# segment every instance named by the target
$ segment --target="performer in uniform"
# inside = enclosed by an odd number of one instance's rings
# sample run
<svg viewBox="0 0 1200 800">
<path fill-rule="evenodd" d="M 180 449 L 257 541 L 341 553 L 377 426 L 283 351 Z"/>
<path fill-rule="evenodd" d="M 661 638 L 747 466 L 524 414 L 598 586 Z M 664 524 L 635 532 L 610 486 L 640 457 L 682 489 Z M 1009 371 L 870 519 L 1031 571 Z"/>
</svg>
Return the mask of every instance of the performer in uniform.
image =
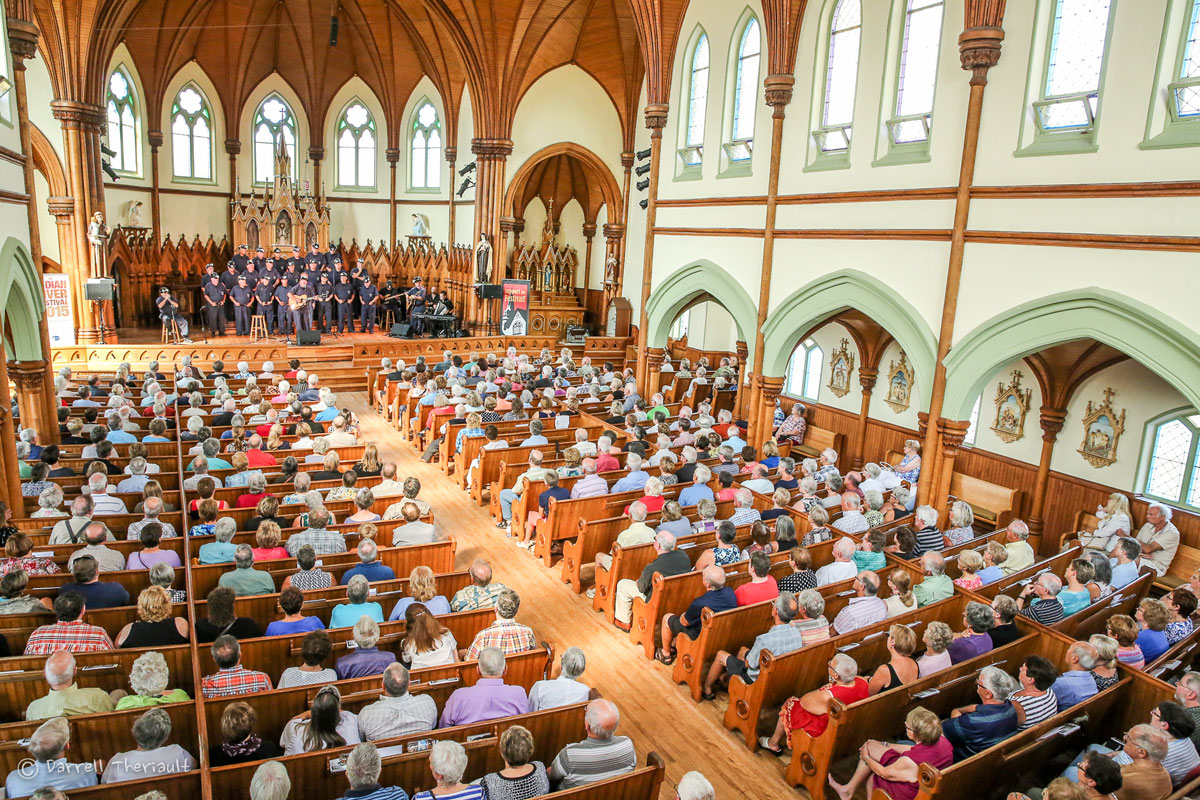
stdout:
<svg viewBox="0 0 1200 800">
<path fill-rule="evenodd" d="M 237 279 L 239 272 L 236 264 L 231 259 L 227 264 L 227 270 L 220 277 L 220 282 L 225 293 L 226 297 L 226 311 L 225 318 L 229 321 L 234 321 L 235 317 L 233 303 L 229 296 L 230 292 L 237 284 Z"/>
<path fill-rule="evenodd" d="M 397 291 L 394 287 L 391 278 L 388 278 L 380 291 L 380 305 L 385 311 L 390 311 L 392 315 L 393 320 L 401 320 L 401 300 L 402 294 Z"/>
<path fill-rule="evenodd" d="M 412 329 L 419 335 L 422 331 L 422 321 L 417 315 L 425 313 L 426 291 L 423 286 L 423 279 L 418 276 L 413 278 L 413 287 L 406 293 L 409 306 L 409 318 L 412 324 Z"/>
<path fill-rule="evenodd" d="M 264 274 L 260 279 L 254 290 L 257 314 L 263 316 L 269 333 L 274 334 L 277 329 L 276 316 L 274 310 L 274 283 Z"/>
<path fill-rule="evenodd" d="M 301 331 L 308 331 L 312 328 L 310 291 L 305 278 L 301 277 L 298 285 L 292 288 L 288 294 L 288 298 L 293 328 L 297 334 Z"/>
<path fill-rule="evenodd" d="M 377 289 L 372 283 L 370 275 L 366 274 L 363 278 L 363 285 L 359 292 L 359 296 L 362 304 L 361 317 L 362 331 L 369 333 L 374 333 L 376 324 L 376 318 L 379 299 L 379 294 Z"/>
<path fill-rule="evenodd" d="M 282 263 L 275 259 L 267 258 L 264 269 L 260 278 L 260 282 L 265 281 L 269 283 L 272 290 L 279 282 L 281 277 L 276 264 Z"/>
<path fill-rule="evenodd" d="M 292 250 L 292 254 L 286 261 L 285 267 L 295 264 L 297 271 L 300 271 L 304 264 L 304 256 L 299 245 L 293 245 Z"/>
<path fill-rule="evenodd" d="M 257 285 L 258 281 L 265 269 L 265 261 L 259 265 L 256 260 L 252 260 L 247 267 L 244 273 L 247 279 L 247 284 L 252 292 Z"/>
<path fill-rule="evenodd" d="M 311 251 L 304 259 L 306 265 L 312 268 L 320 269 L 328 265 L 325 254 L 321 253 L 318 244 L 314 242 L 312 246 Z"/>
<path fill-rule="evenodd" d="M 208 325 L 214 336 L 224 336 L 224 305 L 226 297 L 226 293 L 220 281 L 220 276 L 212 273 L 209 282 L 203 289 Z"/>
<path fill-rule="evenodd" d="M 263 269 L 265 265 L 265 249 L 261 246 L 256 249 L 256 255 L 244 269 L 248 269 L 250 265 L 254 265 L 259 270 Z"/>
<path fill-rule="evenodd" d="M 319 282 L 316 289 L 318 318 L 317 326 L 322 333 L 329 333 L 333 325 L 333 286 L 329 280 L 329 274 L 323 272 L 320 276 Z"/>
<path fill-rule="evenodd" d="M 165 323 L 174 320 L 178 326 L 183 343 L 190 343 L 188 320 L 179 314 L 179 305 L 177 300 L 171 296 L 170 291 L 167 287 L 162 287 L 156 302 L 161 320 Z"/>
<path fill-rule="evenodd" d="M 276 316 L 277 320 L 276 331 L 287 336 L 290 331 L 290 311 L 288 304 L 291 288 L 285 281 L 281 280 L 275 286 L 273 295 L 276 306 Z"/>
<path fill-rule="evenodd" d="M 284 283 L 290 287 L 292 287 L 299 283 L 302 275 L 295 261 L 289 260 L 286 269 L 281 278 Z"/>
<path fill-rule="evenodd" d="M 230 292 L 230 299 L 235 309 L 235 333 L 240 336 L 246 336 L 250 335 L 251 319 L 251 307 L 254 297 L 252 290 L 248 287 L 247 276 L 243 274 L 238 277 L 237 283 Z"/>
<path fill-rule="evenodd" d="M 233 255 L 232 260 L 236 265 L 238 270 L 244 270 L 251 259 L 248 254 L 248 247 L 245 243 L 237 246 L 237 252 Z"/>
<path fill-rule="evenodd" d="M 354 319 L 351 313 L 355 292 L 350 280 L 349 274 L 345 272 L 339 272 L 340 280 L 334 288 L 334 296 L 337 307 L 337 317 L 338 321 L 337 332 L 341 333 L 345 332 L 348 323 L 350 333 L 355 332 Z"/>
</svg>

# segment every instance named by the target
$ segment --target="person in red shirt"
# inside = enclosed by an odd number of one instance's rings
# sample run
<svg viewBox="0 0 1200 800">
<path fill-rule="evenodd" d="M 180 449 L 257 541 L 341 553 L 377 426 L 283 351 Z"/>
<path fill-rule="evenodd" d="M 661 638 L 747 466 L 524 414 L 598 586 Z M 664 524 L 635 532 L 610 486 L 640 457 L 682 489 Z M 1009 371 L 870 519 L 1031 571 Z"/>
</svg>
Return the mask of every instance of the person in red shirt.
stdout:
<svg viewBox="0 0 1200 800">
<path fill-rule="evenodd" d="M 744 606 L 775 599 L 779 594 L 779 588 L 775 578 L 770 573 L 771 564 L 769 556 L 763 550 L 752 554 L 749 561 L 750 582 L 742 584 L 735 590 L 738 606 Z"/>
<path fill-rule="evenodd" d="M 250 437 L 247 443 L 247 449 L 245 452 L 250 468 L 274 467 L 278 467 L 278 461 L 276 457 L 270 453 L 262 449 L 263 440 L 260 435 L 255 434 Z"/>
<path fill-rule="evenodd" d="M 660 479 L 653 477 L 648 478 L 644 488 L 645 494 L 641 501 L 645 505 L 647 512 L 653 514 L 660 513 L 665 503 L 665 499 L 663 496 L 664 487 Z M 623 512 L 627 517 L 629 513 L 629 506 L 626 506 Z"/>
<path fill-rule="evenodd" d="M 596 468 L 597 473 L 618 470 L 620 469 L 620 463 L 610 452 L 612 444 L 612 440 L 606 436 L 601 436 L 598 441 L 597 445 Z"/>
<path fill-rule="evenodd" d="M 247 487 L 248 493 L 239 496 L 235 503 L 235 508 L 255 508 L 261 500 L 268 496 L 266 480 L 262 473 L 254 474 L 249 477 Z"/>
</svg>

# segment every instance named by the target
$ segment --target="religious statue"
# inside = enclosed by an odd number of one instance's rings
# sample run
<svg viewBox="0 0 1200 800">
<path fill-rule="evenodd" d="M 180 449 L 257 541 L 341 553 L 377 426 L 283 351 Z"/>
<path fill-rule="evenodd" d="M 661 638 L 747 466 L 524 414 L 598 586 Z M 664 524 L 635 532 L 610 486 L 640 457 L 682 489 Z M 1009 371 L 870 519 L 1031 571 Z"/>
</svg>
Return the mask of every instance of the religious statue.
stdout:
<svg viewBox="0 0 1200 800">
<path fill-rule="evenodd" d="M 281 211 L 276 221 L 275 244 L 289 243 L 292 239 L 291 223 L 289 215 L 285 211 Z"/>
<path fill-rule="evenodd" d="M 605 269 L 605 283 L 606 287 L 615 287 L 617 283 L 617 276 L 618 260 L 616 254 L 610 254 L 606 262 Z"/>
<path fill-rule="evenodd" d="M 553 266 L 549 261 L 544 265 L 543 290 L 546 291 L 554 291 L 554 285 Z"/>
<path fill-rule="evenodd" d="M 422 214 L 413 213 L 411 216 L 412 220 L 412 231 L 411 235 L 414 237 L 428 237 L 428 218 Z"/>
<path fill-rule="evenodd" d="M 492 248 L 487 239 L 486 234 L 481 233 L 480 240 L 475 249 L 475 255 L 477 270 L 476 275 L 477 283 L 484 284 L 490 283 L 491 273 L 491 263 Z"/>
<path fill-rule="evenodd" d="M 134 228 L 139 228 L 143 227 L 143 215 L 144 203 L 140 200 L 134 200 L 129 202 L 127 213 L 127 227 Z"/>
<path fill-rule="evenodd" d="M 109 233 L 104 221 L 104 214 L 97 210 L 93 215 L 92 221 L 89 225 L 86 234 L 90 247 L 92 276 L 103 276 L 107 272 L 105 250 Z"/>
</svg>

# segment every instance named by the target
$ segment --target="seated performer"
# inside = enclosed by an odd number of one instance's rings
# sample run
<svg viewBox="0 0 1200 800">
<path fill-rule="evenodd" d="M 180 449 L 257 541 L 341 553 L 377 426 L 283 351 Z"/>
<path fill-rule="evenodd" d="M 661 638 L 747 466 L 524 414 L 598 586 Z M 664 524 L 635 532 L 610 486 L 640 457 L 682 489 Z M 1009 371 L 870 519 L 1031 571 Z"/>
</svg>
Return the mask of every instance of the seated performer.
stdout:
<svg viewBox="0 0 1200 800">
<path fill-rule="evenodd" d="M 174 320 L 178 326 L 183 343 L 191 343 L 189 336 L 189 325 L 187 319 L 180 315 L 178 301 L 170 295 L 170 290 L 166 287 L 162 287 L 156 302 L 159 312 L 160 319 L 165 323 Z"/>
</svg>

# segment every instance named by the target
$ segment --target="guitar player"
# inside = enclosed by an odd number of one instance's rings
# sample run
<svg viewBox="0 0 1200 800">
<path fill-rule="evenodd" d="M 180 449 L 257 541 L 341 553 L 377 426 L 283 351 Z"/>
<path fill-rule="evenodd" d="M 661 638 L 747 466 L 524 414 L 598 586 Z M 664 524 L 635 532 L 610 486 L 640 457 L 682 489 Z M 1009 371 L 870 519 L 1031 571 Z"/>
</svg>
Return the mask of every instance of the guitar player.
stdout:
<svg viewBox="0 0 1200 800">
<path fill-rule="evenodd" d="M 288 293 L 288 303 L 293 329 L 297 334 L 301 331 L 308 331 L 312 329 L 313 315 L 311 300 L 312 295 L 306 277 L 300 277 L 298 284 L 290 289 Z"/>
</svg>

